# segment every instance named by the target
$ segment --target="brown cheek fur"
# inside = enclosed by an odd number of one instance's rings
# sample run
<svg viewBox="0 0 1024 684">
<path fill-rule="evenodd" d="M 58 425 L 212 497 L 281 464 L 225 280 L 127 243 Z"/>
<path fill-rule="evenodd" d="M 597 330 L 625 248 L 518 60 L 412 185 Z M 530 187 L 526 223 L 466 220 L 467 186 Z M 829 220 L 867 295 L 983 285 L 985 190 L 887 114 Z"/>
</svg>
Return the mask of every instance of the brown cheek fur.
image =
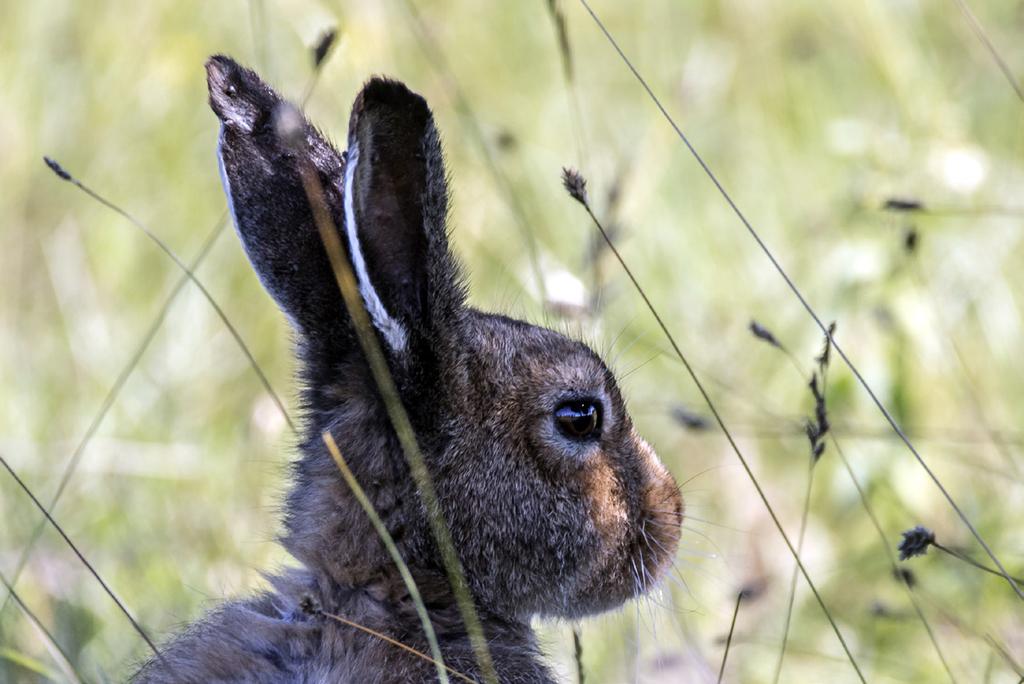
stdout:
<svg viewBox="0 0 1024 684">
<path fill-rule="evenodd" d="M 592 510 L 591 517 L 604 543 L 603 555 L 607 555 L 620 545 L 628 527 L 628 515 L 620 484 L 607 455 L 603 451 L 598 453 L 583 473 L 584 487 L 590 501 Z"/>
</svg>

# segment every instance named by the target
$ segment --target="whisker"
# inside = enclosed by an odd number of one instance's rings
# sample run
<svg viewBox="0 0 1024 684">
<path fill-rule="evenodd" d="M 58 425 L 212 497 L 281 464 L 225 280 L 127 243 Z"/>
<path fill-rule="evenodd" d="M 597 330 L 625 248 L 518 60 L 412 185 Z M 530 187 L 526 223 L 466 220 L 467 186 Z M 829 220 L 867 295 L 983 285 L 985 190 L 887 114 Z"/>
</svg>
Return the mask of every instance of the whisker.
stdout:
<svg viewBox="0 0 1024 684">
<path fill-rule="evenodd" d="M 614 368 L 621 357 L 638 342 L 646 336 L 646 333 L 641 332 L 634 336 L 631 341 L 618 351 L 614 357 L 609 361 L 608 366 Z"/>
<path fill-rule="evenodd" d="M 661 352 L 657 352 L 646 360 L 635 367 L 618 375 L 618 381 L 620 383 L 634 373 L 638 371 L 656 359 L 663 355 Z"/>
<path fill-rule="evenodd" d="M 632 315 L 628 321 L 623 326 L 617 334 L 612 338 L 603 355 L 607 357 L 614 349 L 615 345 L 623 335 L 635 321 L 639 315 L 638 313 Z"/>
<path fill-rule="evenodd" d="M 690 483 L 697 478 L 714 470 L 728 467 L 724 464 L 717 465 L 708 467 L 691 476 L 678 485 L 680 492 L 682 492 L 686 485 Z"/>
</svg>

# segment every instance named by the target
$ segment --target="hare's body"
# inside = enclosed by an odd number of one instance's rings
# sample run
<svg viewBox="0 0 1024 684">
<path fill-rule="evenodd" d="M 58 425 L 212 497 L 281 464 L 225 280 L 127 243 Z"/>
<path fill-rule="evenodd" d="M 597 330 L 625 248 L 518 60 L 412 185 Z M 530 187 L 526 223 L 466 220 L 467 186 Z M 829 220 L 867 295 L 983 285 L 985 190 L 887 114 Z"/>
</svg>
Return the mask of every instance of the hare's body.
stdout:
<svg viewBox="0 0 1024 684">
<path fill-rule="evenodd" d="M 275 580 L 275 590 L 245 601 L 230 601 L 194 625 L 162 651 L 166 664 L 154 661 L 136 680 L 151 683 L 190 682 L 330 683 L 341 682 L 380 684 L 435 681 L 436 666 L 380 639 L 338 623 L 334 618 L 312 615 L 303 608 L 303 601 L 317 601 L 316 579 L 312 573 L 300 572 Z M 425 654 L 430 652 L 417 617 L 406 597 L 394 601 L 375 597 L 373 588 L 357 589 L 330 589 L 331 600 L 322 602 L 323 610 L 335 615 L 358 615 L 360 624 L 393 637 Z M 503 682 L 528 684 L 555 681 L 542 661 L 532 632 L 527 625 L 488 620 L 485 627 L 491 639 L 491 654 Z M 459 622 L 455 607 L 431 613 L 447 666 L 463 674 L 477 671 L 471 646 L 462 628 L 448 629 Z M 402 583 L 396 578 L 390 578 L 383 593 Z"/>
<path fill-rule="evenodd" d="M 139 682 L 216 681 L 416 682 L 435 680 L 436 666 L 417 655 L 345 623 L 355 623 L 420 651 L 429 652 L 422 625 L 394 564 L 326 449 L 321 435 L 330 432 L 399 548 L 424 599 L 447 666 L 476 680 L 480 673 L 404 455 L 346 312 L 301 180 L 302 168 L 315 175 L 354 270 L 359 289 L 420 447 L 502 682 L 551 682 L 529 625 L 534 615 L 576 617 L 617 607 L 662 575 L 677 545 L 683 505 L 675 482 L 634 429 L 611 372 L 588 347 L 549 330 L 466 307 L 458 266 L 447 245 L 447 189 L 440 145 L 427 104 L 399 83 L 374 78 L 353 106 L 347 155 L 341 155 L 303 120 L 289 145 L 274 130 L 283 103 L 256 75 L 222 56 L 207 63 L 211 104 L 222 123 L 219 151 L 225 188 L 242 244 L 266 288 L 289 317 L 297 334 L 306 427 L 285 508 L 283 544 L 302 566 L 271 580 L 272 590 L 252 600 L 226 603 L 164 648 L 138 675 Z"/>
</svg>

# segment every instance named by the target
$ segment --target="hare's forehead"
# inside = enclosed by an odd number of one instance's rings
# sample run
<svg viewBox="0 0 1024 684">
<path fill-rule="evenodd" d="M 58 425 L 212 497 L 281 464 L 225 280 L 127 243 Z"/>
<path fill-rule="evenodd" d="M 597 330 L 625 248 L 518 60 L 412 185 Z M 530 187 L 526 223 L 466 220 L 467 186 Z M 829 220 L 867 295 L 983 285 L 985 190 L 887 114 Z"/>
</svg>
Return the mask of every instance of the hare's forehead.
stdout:
<svg viewBox="0 0 1024 684">
<path fill-rule="evenodd" d="M 605 390 L 611 378 L 607 368 L 596 354 L 581 343 L 544 328 L 520 328 L 503 337 L 497 344 L 488 345 L 494 366 L 502 369 L 503 374 L 514 375 L 519 382 L 526 382 L 539 389 L 548 390 L 559 389 L 596 392 Z"/>
<path fill-rule="evenodd" d="M 603 392 L 609 376 L 601 362 L 588 350 L 568 346 L 551 354 L 539 355 L 535 357 L 527 357 L 524 361 L 526 375 L 541 387 L 580 392 Z"/>
</svg>

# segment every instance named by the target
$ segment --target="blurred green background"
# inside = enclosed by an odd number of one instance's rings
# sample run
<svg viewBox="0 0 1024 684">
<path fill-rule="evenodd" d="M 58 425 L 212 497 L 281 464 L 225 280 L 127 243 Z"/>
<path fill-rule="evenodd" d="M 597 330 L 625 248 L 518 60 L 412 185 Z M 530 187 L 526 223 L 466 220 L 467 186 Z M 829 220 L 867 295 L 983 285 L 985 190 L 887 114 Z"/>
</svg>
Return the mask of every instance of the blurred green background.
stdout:
<svg viewBox="0 0 1024 684">
<path fill-rule="evenodd" d="M 717 427 L 686 428 L 680 412 L 706 418 L 708 410 L 617 264 L 594 244 L 594 228 L 559 184 L 562 165 L 582 167 L 592 202 L 708 388 L 790 536 L 797 539 L 811 459 L 802 420 L 815 409 L 806 383 L 821 345 L 820 333 L 578 3 L 556 3 L 568 31 L 573 78 L 569 81 L 548 2 L 242 0 L 125 2 L 4 0 L 0 15 L 0 452 L 42 500 L 50 501 L 69 460 L 182 274 L 131 224 L 50 174 L 41 161 L 45 153 L 144 222 L 186 261 L 194 257 L 225 209 L 214 156 L 217 123 L 206 105 L 203 60 L 222 51 L 256 67 L 285 93 L 299 99 L 312 79 L 311 45 L 331 26 L 339 36 L 308 102 L 309 116 L 343 141 L 351 98 L 370 73 L 391 73 L 427 96 L 439 121 L 454 178 L 454 245 L 469 267 L 473 303 L 581 335 L 615 362 L 636 422 L 683 485 L 689 515 L 673 574 L 651 598 L 581 623 L 587 682 L 715 682 L 738 591 L 757 589 L 740 607 L 724 680 L 771 683 L 778 662 L 793 562 L 745 473 Z M 838 322 L 837 337 L 1009 570 L 1024 573 L 1021 334 L 1024 107 L 954 2 L 765 0 L 594 2 L 597 11 L 822 316 Z M 260 570 L 290 562 L 273 540 L 293 439 L 232 337 L 193 285 L 186 284 L 85 449 L 54 515 L 142 624 L 161 640 L 219 600 L 261 587 Z M 948 679 L 831 442 L 815 469 L 803 559 L 870 682 L 930 682 Z M 907 563 L 919 604 L 958 682 L 1017 682 L 1011 661 L 1024 664 L 1024 610 L 1006 583 L 934 550 Z M 940 542 L 990 562 L 842 365 L 834 362 L 828 377 L 828 409 L 836 434 L 891 544 L 916 523 L 935 529 Z M 89 681 L 123 680 L 148 650 L 53 529 L 47 528 L 16 587 Z M 287 325 L 259 285 L 229 227 L 197 271 L 292 409 L 295 395 Z M 851 682 L 856 678 L 813 597 L 799 582 L 781 682 Z M 64 677 L 40 635 L 15 604 L 0 617 L 0 681 L 20 682 Z M 0 572 L 10 578 L 39 515 L 11 478 L 0 472 Z M 973 8 L 1014 73 L 1024 72 L 1024 1 L 978 0 Z M 566 681 L 574 681 L 571 624 L 542 624 L 544 647 Z M 797 362 L 749 334 L 751 318 L 771 329 Z M 924 202 L 926 212 L 881 211 L 893 196 Z M 545 299 L 531 266 L 524 225 L 535 238 Z"/>
</svg>

